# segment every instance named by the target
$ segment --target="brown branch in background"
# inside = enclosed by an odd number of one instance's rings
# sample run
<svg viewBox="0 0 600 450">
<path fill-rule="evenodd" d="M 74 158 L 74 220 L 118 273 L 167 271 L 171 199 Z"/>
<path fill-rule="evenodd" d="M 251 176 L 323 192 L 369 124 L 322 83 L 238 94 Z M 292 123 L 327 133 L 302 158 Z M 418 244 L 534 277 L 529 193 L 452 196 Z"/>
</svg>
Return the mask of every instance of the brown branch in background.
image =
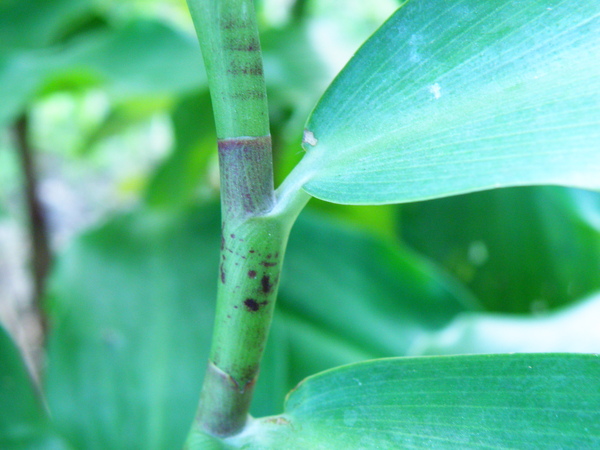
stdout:
<svg viewBox="0 0 600 450">
<path fill-rule="evenodd" d="M 42 333 L 42 338 L 45 338 L 47 330 L 47 321 L 42 306 L 42 300 L 47 276 L 51 260 L 51 253 L 49 244 L 47 224 L 42 205 L 38 196 L 38 184 L 34 164 L 32 150 L 29 143 L 29 122 L 26 114 L 22 114 L 17 120 L 15 125 L 16 143 L 24 179 L 31 246 L 31 258 L 33 274 L 33 306 L 38 317 Z"/>
</svg>

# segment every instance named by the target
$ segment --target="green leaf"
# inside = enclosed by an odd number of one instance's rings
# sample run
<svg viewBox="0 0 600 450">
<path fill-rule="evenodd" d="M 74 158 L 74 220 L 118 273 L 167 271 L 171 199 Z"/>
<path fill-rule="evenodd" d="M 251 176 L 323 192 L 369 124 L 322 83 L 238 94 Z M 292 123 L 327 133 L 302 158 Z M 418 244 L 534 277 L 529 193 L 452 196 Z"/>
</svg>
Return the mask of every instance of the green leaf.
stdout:
<svg viewBox="0 0 600 450">
<path fill-rule="evenodd" d="M 369 234 L 314 215 L 305 214 L 295 227 L 290 238 L 286 267 L 282 272 L 283 282 L 280 288 L 281 306 L 282 311 L 292 312 L 328 330 L 335 331 L 366 348 L 377 349 L 381 356 L 403 354 L 410 344 L 411 338 L 425 329 L 438 329 L 457 313 L 474 307 L 475 302 L 461 287 L 410 252 L 388 241 L 374 237 Z M 395 335 L 394 339 L 381 338 Z"/>
<path fill-rule="evenodd" d="M 41 83 L 51 72 L 51 64 L 55 51 L 42 49 L 56 43 L 72 28 L 90 16 L 93 3 L 89 0 L 5 0 L 0 3 L 0 100 L 0 127 L 21 113 L 27 104 L 34 96 Z"/>
<path fill-rule="evenodd" d="M 93 7 L 93 0 L 3 0 L 0 6 L 0 41 L 2 45 L 0 52 L 10 49 L 19 49 L 43 47 L 54 43 L 79 22 L 85 21 L 86 17 L 90 15 Z"/>
<path fill-rule="evenodd" d="M 75 241 L 71 249 L 61 257 L 51 285 L 50 314 L 53 326 L 49 340 L 47 382 L 48 401 L 57 427 L 79 448 L 93 449 L 166 448 L 181 448 L 195 412 L 207 356 L 213 318 L 219 246 L 218 208 L 207 207 L 173 214 L 150 213 L 142 210 L 115 219 Z"/>
<path fill-rule="evenodd" d="M 35 52 L 20 52 L 12 55 L 0 55 L 0 97 L 2 100 L 0 103 L 0 127 L 4 126 L 19 115 L 25 108 L 28 102 L 34 98 L 36 90 L 43 80 L 49 71 L 45 63 L 45 59 Z"/>
<path fill-rule="evenodd" d="M 252 425 L 245 434 L 227 441 L 251 449 L 292 448 L 331 449 L 364 448 L 394 449 L 399 448 L 566 448 L 597 448 L 600 444 L 600 356 L 594 355 L 547 354 L 516 354 L 512 355 L 493 355 L 405 358 L 370 361 L 331 370 L 309 378 L 290 393 L 283 416 L 263 419 Z"/>
<path fill-rule="evenodd" d="M 600 3 L 586 0 L 563 2 L 559 0 L 490 0 L 440 1 L 410 0 L 366 42 L 329 88 L 310 117 L 305 138 L 307 154 L 290 181 L 317 198 L 339 203 L 374 204 L 413 201 L 502 186 L 542 184 L 600 188 L 600 82 Z"/>
<path fill-rule="evenodd" d="M 400 230 L 406 243 L 442 265 L 468 286 L 488 309 L 505 312 L 539 312 L 566 304 L 600 289 L 600 227 L 593 217 L 600 214 L 600 194 L 593 192 L 553 187 L 528 187 L 497 190 L 403 205 L 401 209 Z"/>
<path fill-rule="evenodd" d="M 36 393 L 31 379 L 18 350 L 2 326 L 0 326 L 0 448 L 8 450 L 15 449 L 61 449 L 66 448 L 65 444 L 57 437 L 51 429 L 48 417 L 44 408 L 42 399 Z"/>
<path fill-rule="evenodd" d="M 3 100 L 0 104 L 0 126 L 9 121 L 22 111 L 35 98 L 54 91 L 80 89 L 92 86 L 100 86 L 108 91 L 112 97 L 123 101 L 150 96 L 164 101 L 164 97 L 195 91 L 205 83 L 202 60 L 197 43 L 192 37 L 160 21 L 145 19 L 137 19 L 119 28 L 105 28 L 79 34 L 65 44 L 43 49 L 17 50 L 8 53 L 0 52 L 0 96 Z"/>
<path fill-rule="evenodd" d="M 81 41 L 80 46 L 73 46 L 71 52 L 65 54 L 65 60 L 72 65 L 71 71 L 81 70 L 90 71 L 106 83 L 110 92 L 117 96 L 128 97 L 142 95 L 167 95 L 177 92 L 191 92 L 205 82 L 202 60 L 197 42 L 192 35 L 185 34 L 180 30 L 159 21 L 146 19 L 138 19 L 119 29 L 92 35 Z"/>
<path fill-rule="evenodd" d="M 451 324 L 442 330 L 427 335 L 423 334 L 411 349 L 412 355 L 426 355 L 492 353 L 521 352 L 567 352 L 600 353 L 600 330 L 596 321 L 600 314 L 600 295 L 597 295 L 555 312 L 531 316 L 467 312 L 459 314 Z"/>
<path fill-rule="evenodd" d="M 207 179 L 210 157 L 216 155 L 216 134 L 209 93 L 205 91 L 184 98 L 179 101 L 171 116 L 173 124 L 175 144 L 171 154 L 162 163 L 154 173 L 146 190 L 146 200 L 149 205 L 161 207 L 177 207 L 191 203 L 200 190 L 201 182 Z"/>
</svg>

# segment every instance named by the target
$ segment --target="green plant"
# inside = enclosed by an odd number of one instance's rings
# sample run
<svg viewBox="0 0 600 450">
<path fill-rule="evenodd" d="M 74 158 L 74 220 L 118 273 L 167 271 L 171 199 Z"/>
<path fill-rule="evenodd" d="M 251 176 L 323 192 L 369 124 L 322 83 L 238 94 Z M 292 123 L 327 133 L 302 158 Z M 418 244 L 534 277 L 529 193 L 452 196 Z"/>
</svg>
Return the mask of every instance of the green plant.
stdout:
<svg viewBox="0 0 600 450">
<path fill-rule="evenodd" d="M 49 345 L 55 361 L 48 375 L 47 388 L 56 428 L 79 447 L 167 447 L 174 442 L 165 430 L 180 430 L 183 419 L 161 417 L 162 411 L 176 411 L 178 400 L 196 393 L 162 389 L 174 374 L 195 378 L 194 340 L 203 341 L 208 330 L 176 325 L 181 317 L 212 316 L 210 304 L 194 302 L 190 292 L 197 288 L 209 299 L 212 277 L 218 278 L 216 326 L 198 412 L 186 446 L 190 448 L 265 448 L 542 447 L 589 448 L 599 445 L 600 365 L 597 355 L 558 354 L 511 354 L 378 359 L 332 369 L 309 378 L 288 395 L 284 414 L 258 419 L 247 418 L 262 354 L 268 337 L 289 230 L 310 196 L 341 204 L 381 204 L 410 202 L 499 187 L 550 184 L 595 189 L 599 188 L 600 142 L 599 7 L 593 2 L 581 0 L 567 5 L 559 2 L 437 2 L 435 7 L 416 0 L 407 3 L 364 45 L 329 88 L 310 116 L 304 136 L 305 156 L 278 189 L 274 191 L 265 85 L 255 16 L 250 0 L 189 1 L 203 51 L 216 118 L 221 178 L 221 245 L 218 274 L 196 270 L 198 254 L 206 265 L 217 258 L 211 239 L 214 211 L 209 205 L 171 217 L 159 212 L 128 215 L 85 237 L 79 247 L 62 261 L 50 306 L 61 310 Z M 299 243 L 290 246 L 289 262 L 302 258 L 295 286 L 287 288 L 287 321 L 273 330 L 281 345 L 287 327 L 303 330 L 296 353 L 316 344 L 341 360 L 342 350 L 353 354 L 348 359 L 383 356 L 382 341 L 389 353 L 406 354 L 420 335 L 421 355 L 457 352 L 436 334 L 461 312 L 473 310 L 468 293 L 398 250 L 307 218 L 298 224 Z M 345 328 L 360 341 L 370 339 L 360 326 L 368 309 L 355 308 L 349 322 L 319 329 L 353 304 L 352 287 L 346 288 L 347 304 L 332 303 L 327 296 L 365 273 L 388 286 L 369 285 L 383 312 L 398 293 L 408 299 L 389 329 L 383 313 L 370 323 L 382 328 L 382 340 L 351 346 L 339 345 L 326 331 Z M 118 431 L 126 407 L 76 417 L 79 407 L 118 404 L 141 387 L 149 391 L 150 417 L 129 435 L 119 435 Z M 32 400 L 19 417 L 31 426 L 27 438 L 59 446 L 54 427 Z M 89 342 L 102 346 L 104 364 L 90 357 L 89 366 L 105 372 L 100 388 L 90 389 L 91 378 L 74 373 L 69 367 Z M 128 276 L 161 278 L 161 282 L 125 294 L 109 286 Z M 134 384 L 124 383 L 105 363 L 129 358 L 132 367 L 143 367 Z M 6 352 L 15 369 L 4 368 L 18 386 L 26 384 L 15 352 Z M 320 299 L 310 306 L 313 322 L 292 314 L 309 295 Z M 338 287 L 318 280 L 321 273 L 337 269 L 346 279 Z M 419 237 L 408 216 L 405 226 L 417 244 L 437 250 L 444 248 Z M 122 311 L 135 311 L 143 329 L 128 331 Z M 178 288 L 175 278 L 188 286 L 166 310 L 160 301 Z M 107 281 L 105 268 L 111 259 L 107 249 L 118 253 L 119 267 Z M 60 282 L 83 266 L 90 268 L 92 280 L 74 277 L 70 283 Z M 561 202 L 562 191 L 536 191 L 544 200 Z M 267 356 L 262 374 L 277 370 L 277 358 Z M 343 261 L 368 260 L 363 273 Z M 113 298 L 122 314 L 112 313 L 103 298 Z M 176 261 L 166 272 L 157 270 L 158 261 Z M 538 325 L 553 328 L 565 316 Z M 485 259 L 475 244 L 472 260 Z M 70 332 L 91 340 L 64 339 Z M 597 299 L 581 312 L 597 311 Z M 597 268 L 597 252 L 592 250 L 589 261 Z M 148 348 L 141 342 L 148 337 L 156 340 Z M 99 299 L 82 305 L 79 297 Z M 180 372 L 172 370 L 178 364 L 190 366 Z M 404 340 L 391 333 L 401 327 Z M 310 254 L 310 241 L 321 253 Z"/>
<path fill-rule="evenodd" d="M 337 203 L 386 203 L 412 201 L 493 187 L 541 183 L 598 187 L 598 122 L 590 120 L 584 96 L 597 79 L 597 71 L 589 68 L 594 39 L 579 41 L 587 33 L 596 10 L 583 2 L 580 9 L 569 5 L 570 23 L 545 41 L 540 35 L 551 17 L 562 18 L 559 4 L 541 10 L 541 3 L 531 2 L 516 13 L 506 4 L 492 2 L 469 11 L 469 5 L 444 4 L 424 12 L 417 2 L 405 5 L 364 45 L 323 97 L 308 121 L 303 142 L 307 154 L 276 193 L 273 189 L 266 98 L 259 43 L 251 1 L 189 2 L 207 66 L 217 124 L 221 175 L 223 220 L 219 293 L 212 349 L 194 430 L 224 437 L 235 436 L 247 427 L 247 414 L 271 320 L 284 249 L 291 224 L 311 195 Z M 457 367 L 468 367 L 477 381 L 461 394 L 485 401 L 480 389 L 493 390 L 522 378 L 528 370 L 540 364 L 547 377 L 538 387 L 543 390 L 557 389 L 553 376 L 563 377 L 558 361 L 585 361 L 587 381 L 574 383 L 584 401 L 586 386 L 598 373 L 596 357 L 518 355 L 369 363 L 324 374 L 301 387 L 289 398 L 287 415 L 257 423 L 241 441 L 259 443 L 270 436 L 308 446 L 322 443 L 328 426 L 314 419 L 314 414 L 337 419 L 350 428 L 338 442 L 358 444 L 366 437 L 351 427 L 360 420 L 360 428 L 381 426 L 372 445 L 395 441 L 391 430 L 406 412 L 398 407 L 379 417 L 375 406 L 365 406 L 378 397 L 379 407 L 390 406 L 415 390 L 431 390 L 430 379 L 438 386 Z M 551 423 L 571 430 L 579 420 L 583 429 L 594 414 L 595 406 L 589 409 L 584 413 L 571 424 L 566 416 Z M 399 394 L 406 366 L 414 364 L 419 385 Z M 451 382 L 431 404 L 455 403 L 458 386 Z M 496 408 L 514 408 L 515 398 L 495 392 L 489 404 Z M 530 398 L 526 408 L 550 408 L 557 401 L 544 396 Z M 457 425 L 483 426 L 463 411 Z M 312 399 L 325 394 L 330 397 L 325 407 Z M 503 442 L 488 435 L 479 444 Z M 362 387 L 362 379 L 374 380 L 377 386 Z M 294 402 L 308 414 L 301 419 Z M 573 73 L 584 74 L 584 81 L 574 80 Z M 597 111 L 597 98 L 588 106 Z M 492 62 L 493 71 L 479 60 Z M 353 405 L 363 405 L 364 411 L 353 410 Z M 447 439 L 446 433 L 428 439 Z M 189 446 L 198 445 L 193 433 Z M 556 376 L 546 369 L 557 366 Z M 586 431 L 578 439 L 591 439 Z M 576 73 L 572 64 L 583 66 Z"/>
</svg>

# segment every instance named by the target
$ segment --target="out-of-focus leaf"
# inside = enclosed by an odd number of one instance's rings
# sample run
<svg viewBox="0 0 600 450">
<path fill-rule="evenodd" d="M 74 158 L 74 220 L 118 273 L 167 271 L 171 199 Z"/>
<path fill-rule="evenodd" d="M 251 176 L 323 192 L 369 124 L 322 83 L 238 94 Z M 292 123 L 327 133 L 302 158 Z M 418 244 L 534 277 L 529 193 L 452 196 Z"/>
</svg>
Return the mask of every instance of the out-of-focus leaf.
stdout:
<svg viewBox="0 0 600 450">
<path fill-rule="evenodd" d="M 261 44 L 264 61 L 264 68 L 268 91 L 270 119 L 273 138 L 273 153 L 276 184 L 279 184 L 300 160 L 303 152 L 298 147 L 298 143 L 301 139 L 303 126 L 308 115 L 330 80 L 330 75 L 309 37 L 310 28 L 303 24 L 298 23 L 279 29 L 272 29 L 261 35 Z"/>
<path fill-rule="evenodd" d="M 146 200 L 150 206 L 167 207 L 178 207 L 190 203 L 199 189 L 202 179 L 207 177 L 207 168 L 210 158 L 216 151 L 216 134 L 209 93 L 205 91 L 182 99 L 176 107 L 172 115 L 175 145 L 171 154 L 157 169 L 149 183 L 146 193 Z"/>
<path fill-rule="evenodd" d="M 327 69 L 310 41 L 308 30 L 306 26 L 297 24 L 278 29 L 273 29 L 261 36 L 261 44 L 264 56 L 265 75 L 270 89 L 278 96 L 285 96 L 287 101 L 294 107 L 304 109 L 312 106 L 327 86 Z"/>
<path fill-rule="evenodd" d="M 64 33 L 90 15 L 94 2 L 90 0 L 3 0 L 0 4 L 0 53 L 9 49 L 22 49 L 43 47 L 54 43 L 62 37 Z"/>
<path fill-rule="evenodd" d="M 562 305 L 600 289 L 600 226 L 593 223 L 593 214 L 600 216 L 600 194 L 570 189 L 547 187 L 528 187 L 498 190 L 404 205 L 400 223 L 403 239 L 415 249 L 440 263 L 468 286 L 488 309 L 497 311 L 516 312 L 537 311 Z"/>
<path fill-rule="evenodd" d="M 600 357 L 596 355 L 548 354 L 516 354 L 442 357 L 400 358 L 365 362 L 334 369 L 309 378 L 290 393 L 283 415 L 264 419 L 254 424 L 243 434 L 226 441 L 251 449 L 296 448 L 327 449 L 369 448 L 387 449 L 408 448 L 548 448 L 597 448 L 600 444 Z"/>
<path fill-rule="evenodd" d="M 440 328 L 452 317 L 459 312 L 474 306 L 472 298 L 449 278 L 445 278 L 431 266 L 399 247 L 365 233 L 316 218 L 305 215 L 306 222 L 299 222 L 291 234 L 286 265 L 282 274 L 283 283 L 280 288 L 281 310 L 299 315 L 328 330 L 334 331 L 365 348 L 375 350 L 383 354 L 403 354 L 412 338 L 423 330 Z"/>
<path fill-rule="evenodd" d="M 2 326 L 0 326 L 0 448 L 7 450 L 18 449 L 62 449 L 67 448 L 64 443 L 51 429 L 49 420 L 41 400 L 35 391 L 27 370 L 16 347 Z"/>
<path fill-rule="evenodd" d="M 195 38 L 162 22 L 146 19 L 138 19 L 119 29 L 93 35 L 86 41 L 82 41 L 79 47 L 74 47 L 71 53 L 66 55 L 66 61 L 73 65 L 73 70 L 80 68 L 97 74 L 112 93 L 119 96 L 128 97 L 143 95 L 165 95 L 196 90 L 204 82 L 205 78 L 199 47 Z"/>
<path fill-rule="evenodd" d="M 4 100 L 0 105 L 0 125 L 9 121 L 25 108 L 37 95 L 43 95 L 58 90 L 82 89 L 92 86 L 102 86 L 116 99 L 122 102 L 149 96 L 163 100 L 174 95 L 194 91 L 204 84 L 205 76 L 197 41 L 192 37 L 160 21 L 145 19 L 138 19 L 118 29 L 105 28 L 77 36 L 65 44 L 49 48 L 7 53 L 0 52 L 0 97 Z"/>
<path fill-rule="evenodd" d="M 219 221 L 217 208 L 201 208 L 184 213 L 167 215 L 142 211 L 118 218 L 79 239 L 62 258 L 52 281 L 50 308 L 53 327 L 49 342 L 47 382 L 48 401 L 57 427 L 79 448 L 93 449 L 160 448 L 181 448 L 195 412 L 207 355 L 213 316 L 219 246 Z"/>
<path fill-rule="evenodd" d="M 171 107 L 173 100 L 169 98 L 157 96 L 159 97 L 145 97 L 126 100 L 122 102 L 118 102 L 112 106 L 110 111 L 97 127 L 85 138 L 79 148 L 79 154 L 86 154 L 93 150 L 96 144 L 104 139 L 124 132 L 133 126 L 149 120 L 158 113 L 163 112 Z"/>
<path fill-rule="evenodd" d="M 600 64 L 600 3 L 581 0 L 566 3 L 559 0 L 492 0 L 440 1 L 410 0 L 366 42 L 326 92 L 310 117 L 305 136 L 306 156 L 292 175 L 294 184 L 320 199 L 340 203 L 375 204 L 413 201 L 502 186 L 551 184 L 600 188 Z"/>
<path fill-rule="evenodd" d="M 422 335 L 410 352 L 416 355 L 523 352 L 561 352 L 600 353 L 600 329 L 597 324 L 600 316 L 600 294 L 586 300 L 554 313 L 531 317 L 504 314 L 462 313 L 446 328 L 428 335 Z"/>
<path fill-rule="evenodd" d="M 0 54 L 0 100 L 0 127 L 4 126 L 16 117 L 22 112 L 28 102 L 32 100 L 36 90 L 49 71 L 41 58 L 34 52 L 23 52 L 10 55 L 4 55 Z"/>
<path fill-rule="evenodd" d="M 404 355 L 419 336 L 445 326 L 460 312 L 472 309 L 474 302 L 470 295 L 430 265 L 394 244 L 360 231 L 325 220 L 316 215 L 303 214 L 292 231 L 282 276 L 272 335 L 268 344 L 265 366 L 259 379 L 253 413 L 258 416 L 280 412 L 281 399 L 273 396 L 273 390 L 282 393 L 290 389 L 306 376 L 339 365 L 371 358 Z M 285 378 L 284 384 L 269 377 L 269 371 L 273 367 L 278 376 Z"/>
<path fill-rule="evenodd" d="M 44 79 L 52 73 L 52 61 L 58 49 L 46 49 L 62 38 L 66 32 L 92 14 L 92 0 L 3 0 L 0 5 L 0 128 L 22 112 L 26 105 L 34 96 Z"/>
</svg>

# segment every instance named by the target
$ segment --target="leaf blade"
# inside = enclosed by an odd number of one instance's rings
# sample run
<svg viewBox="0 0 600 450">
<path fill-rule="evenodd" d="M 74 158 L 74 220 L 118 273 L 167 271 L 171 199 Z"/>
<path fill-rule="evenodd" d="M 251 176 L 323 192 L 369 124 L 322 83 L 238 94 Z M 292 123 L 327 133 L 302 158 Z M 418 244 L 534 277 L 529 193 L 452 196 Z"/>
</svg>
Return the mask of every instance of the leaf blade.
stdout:
<svg viewBox="0 0 600 450">
<path fill-rule="evenodd" d="M 331 370 L 309 378 L 289 394 L 285 413 L 278 421 L 271 418 L 262 420 L 250 436 L 241 438 L 252 448 L 267 448 L 274 443 L 290 445 L 307 445 L 311 448 L 482 448 L 540 448 L 551 442 L 559 448 L 589 448 L 600 444 L 600 391 L 596 381 L 600 371 L 600 358 L 596 355 L 546 354 L 514 354 L 416 358 L 398 358 L 370 361 Z"/>
<path fill-rule="evenodd" d="M 542 184 L 553 184 L 598 188 L 600 184 L 595 175 L 600 167 L 600 69 L 594 62 L 600 55 L 600 6 L 587 2 L 570 3 L 530 1 L 525 4 L 514 2 L 437 2 L 434 8 L 415 0 L 405 5 L 368 40 L 333 83 L 313 112 L 306 126 L 311 133 L 305 143 L 308 153 L 294 175 L 311 195 L 337 203 L 370 204 L 405 202 L 503 186 Z"/>
</svg>

